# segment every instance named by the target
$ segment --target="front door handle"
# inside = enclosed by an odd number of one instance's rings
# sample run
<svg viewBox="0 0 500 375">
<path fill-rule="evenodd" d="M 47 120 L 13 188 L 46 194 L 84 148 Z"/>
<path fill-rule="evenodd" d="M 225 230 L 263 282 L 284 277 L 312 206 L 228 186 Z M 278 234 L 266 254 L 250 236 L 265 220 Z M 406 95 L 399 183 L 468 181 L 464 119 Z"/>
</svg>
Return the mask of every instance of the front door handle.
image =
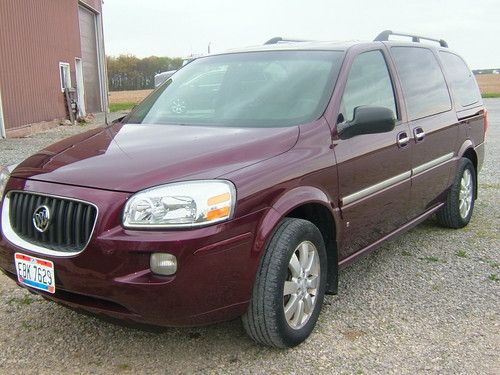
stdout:
<svg viewBox="0 0 500 375">
<path fill-rule="evenodd" d="M 413 130 L 413 131 L 416 143 L 417 142 L 423 141 L 424 137 L 425 139 L 425 134 L 424 130 L 420 127 L 418 127 Z"/>
<path fill-rule="evenodd" d="M 409 144 L 410 138 L 406 132 L 399 132 L 397 136 L 397 143 L 399 147 L 404 147 Z"/>
</svg>

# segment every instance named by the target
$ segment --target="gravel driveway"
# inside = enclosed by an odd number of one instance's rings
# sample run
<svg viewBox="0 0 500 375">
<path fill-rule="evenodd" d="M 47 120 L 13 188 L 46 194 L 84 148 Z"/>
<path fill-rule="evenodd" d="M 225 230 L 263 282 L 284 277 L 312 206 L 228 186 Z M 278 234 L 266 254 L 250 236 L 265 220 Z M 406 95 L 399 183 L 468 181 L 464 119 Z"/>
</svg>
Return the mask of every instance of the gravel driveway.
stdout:
<svg viewBox="0 0 500 375">
<path fill-rule="evenodd" d="M 216 373 L 280 373 L 403 374 L 426 373 L 500 374 L 500 233 L 500 100 L 485 100 L 490 113 L 486 161 L 479 180 L 480 190 L 473 218 L 469 226 L 462 230 L 446 230 L 437 226 L 434 219 L 430 219 L 411 231 L 341 271 L 339 296 L 327 296 L 318 325 L 308 341 L 292 350 L 273 350 L 255 345 L 246 336 L 238 320 L 202 328 L 167 329 L 127 327 L 79 314 L 30 294 L 2 275 L 0 279 L 0 373 L 163 373 L 167 374 Z M 0 164 L 15 163 L 49 143 L 82 129 L 64 128 L 23 139 L 0 141 Z"/>
</svg>

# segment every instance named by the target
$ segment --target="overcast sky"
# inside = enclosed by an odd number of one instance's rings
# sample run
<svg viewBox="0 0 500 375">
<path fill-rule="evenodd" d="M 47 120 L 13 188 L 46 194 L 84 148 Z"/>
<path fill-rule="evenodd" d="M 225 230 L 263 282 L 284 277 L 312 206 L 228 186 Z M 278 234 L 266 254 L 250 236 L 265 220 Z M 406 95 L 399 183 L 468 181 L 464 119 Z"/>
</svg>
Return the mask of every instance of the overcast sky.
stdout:
<svg viewBox="0 0 500 375">
<path fill-rule="evenodd" d="M 381 30 L 388 29 L 408 32 L 445 39 L 453 50 L 461 54 L 473 69 L 484 68 L 500 68 L 500 0 L 494 0 L 364 0 L 249 0 L 245 1 L 231 0 L 104 0 L 104 26 L 107 55 L 132 54 L 142 57 L 153 55 L 176 57 L 205 53 L 210 42 L 212 52 L 222 52 L 228 49 L 260 44 L 274 36 L 281 36 L 319 40 L 372 40 Z"/>
</svg>

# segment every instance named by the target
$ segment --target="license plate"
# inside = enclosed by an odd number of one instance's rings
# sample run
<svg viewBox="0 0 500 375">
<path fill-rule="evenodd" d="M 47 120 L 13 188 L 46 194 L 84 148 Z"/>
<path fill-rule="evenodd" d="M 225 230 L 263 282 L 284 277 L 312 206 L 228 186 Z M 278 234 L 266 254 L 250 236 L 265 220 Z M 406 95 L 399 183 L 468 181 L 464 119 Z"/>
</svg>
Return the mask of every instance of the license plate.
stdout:
<svg viewBox="0 0 500 375">
<path fill-rule="evenodd" d="M 15 264 L 19 283 L 20 283 L 29 287 L 51 293 L 55 293 L 55 287 L 54 266 L 53 262 L 46 260 L 37 258 L 16 252 L 15 257 Z"/>
</svg>

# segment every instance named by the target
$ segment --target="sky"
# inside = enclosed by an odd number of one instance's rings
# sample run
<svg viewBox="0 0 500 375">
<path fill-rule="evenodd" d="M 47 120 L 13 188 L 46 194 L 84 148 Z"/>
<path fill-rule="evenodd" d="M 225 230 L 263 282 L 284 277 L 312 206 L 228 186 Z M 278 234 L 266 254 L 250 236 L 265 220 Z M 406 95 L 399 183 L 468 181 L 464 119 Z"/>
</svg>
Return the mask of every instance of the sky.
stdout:
<svg viewBox="0 0 500 375">
<path fill-rule="evenodd" d="M 212 53 L 224 52 L 229 49 L 258 45 L 275 36 L 313 40 L 349 40 L 370 41 L 382 30 L 402 31 L 446 40 L 452 50 L 462 55 L 472 69 L 500 68 L 500 4 L 499 0 L 345 0 L 250 0 L 246 1 L 232 0 L 104 0 L 103 14 L 106 51 L 108 55 L 131 54 L 141 57 L 152 56 L 184 57 L 194 54 L 206 53 L 210 42 Z"/>
</svg>

